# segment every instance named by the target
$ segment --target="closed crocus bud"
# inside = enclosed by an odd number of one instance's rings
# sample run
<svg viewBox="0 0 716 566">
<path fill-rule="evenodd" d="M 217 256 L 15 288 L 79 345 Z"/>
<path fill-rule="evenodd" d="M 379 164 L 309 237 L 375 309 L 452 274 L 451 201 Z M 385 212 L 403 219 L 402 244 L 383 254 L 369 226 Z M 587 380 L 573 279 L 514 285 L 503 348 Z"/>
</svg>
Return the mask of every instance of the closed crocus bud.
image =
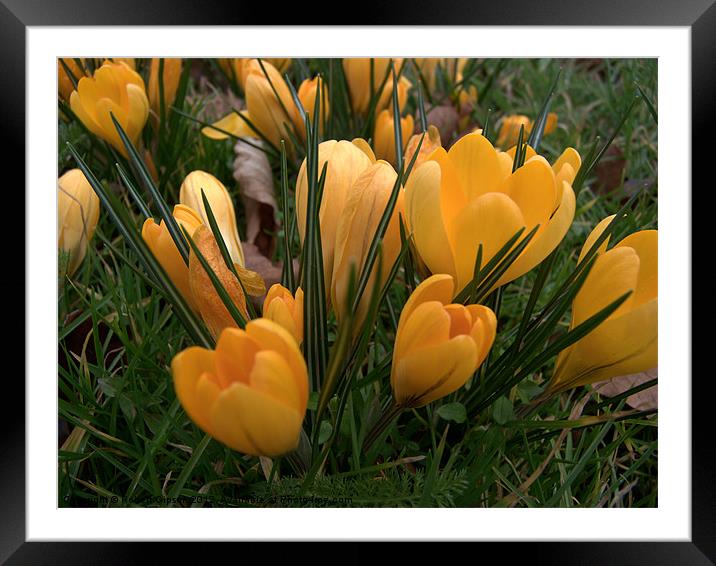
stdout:
<svg viewBox="0 0 716 566">
<path fill-rule="evenodd" d="M 290 68 L 292 60 L 291 58 L 267 58 L 263 61 L 267 61 L 275 67 L 279 72 L 284 73 Z"/>
<path fill-rule="evenodd" d="M 373 75 L 372 82 L 371 79 L 371 58 L 343 58 L 343 65 L 344 71 L 348 85 L 353 111 L 358 114 L 364 115 L 368 112 L 372 95 L 371 84 L 375 93 L 379 89 L 385 77 L 391 62 L 391 58 L 376 58 L 372 59 Z M 392 59 L 397 72 L 403 59 Z M 386 82 L 386 88 L 390 82 L 391 87 L 388 92 L 392 94 L 392 80 L 390 76 Z M 404 92 L 407 96 L 407 88 Z M 376 111 L 380 109 L 376 105 Z"/>
<path fill-rule="evenodd" d="M 564 237 L 574 217 L 575 199 L 571 184 L 581 162 L 576 151 L 568 148 L 556 163 L 557 171 L 543 158 L 528 148 L 525 164 L 512 173 L 513 158 L 510 153 L 497 151 L 485 137 L 476 132 L 468 134 L 456 142 L 447 153 L 443 148 L 437 149 L 426 162 L 412 172 L 406 184 L 406 218 L 419 254 L 432 273 L 449 273 L 456 279 L 456 292 L 460 292 L 473 278 L 478 246 L 482 244 L 481 265 L 485 265 L 520 229 L 524 228 L 523 237 L 539 224 L 538 229 L 528 245 L 494 285 L 493 289 L 519 277 L 543 261 Z"/>
<path fill-rule="evenodd" d="M 392 77 L 389 77 L 378 101 L 376 105 L 376 112 L 379 112 L 384 109 L 388 109 L 392 111 L 393 82 Z M 398 80 L 397 95 L 398 93 L 398 105 L 401 112 L 405 106 L 408 96 L 408 92 L 413 84 L 406 78 L 401 76 Z"/>
<path fill-rule="evenodd" d="M 282 139 L 287 141 L 287 149 L 291 148 L 289 132 L 292 130 L 295 117 L 294 109 L 295 105 L 289 87 L 277 69 L 266 61 L 262 61 L 263 70 L 258 60 L 252 60 L 248 65 L 245 86 L 245 92 L 248 114 L 255 127 L 278 148 Z"/>
<path fill-rule="evenodd" d="M 224 328 L 238 326 L 216 290 L 210 277 L 196 254 L 191 249 L 189 257 L 189 284 L 194 301 L 203 320 L 212 335 L 216 338 Z M 246 306 L 246 299 L 239 281 L 226 264 L 211 230 L 207 226 L 201 225 L 192 233 L 192 240 L 214 273 L 245 320 L 249 318 Z"/>
<path fill-rule="evenodd" d="M 524 141 L 526 141 L 532 130 L 533 124 L 532 120 L 524 115 L 510 115 L 503 118 L 496 142 L 496 146 L 502 148 L 509 148 L 518 143 L 520 128 L 524 125 Z M 556 113 L 552 112 L 548 114 L 544 130 L 542 135 L 547 135 L 553 132 L 556 128 L 558 119 Z"/>
<path fill-rule="evenodd" d="M 418 67 L 421 76 L 427 85 L 427 87 L 431 92 L 435 89 L 436 83 L 436 77 L 437 67 L 440 62 L 440 58 L 416 58 L 415 61 Z"/>
<path fill-rule="evenodd" d="M 484 360 L 493 344 L 496 332 L 496 317 L 492 310 L 482 305 L 472 305 L 450 304 L 455 290 L 452 276 L 445 274 L 438 274 L 430 277 L 417 286 L 406 303 L 400 317 L 392 359 L 391 384 L 396 404 L 404 408 L 424 406 L 461 388 Z"/>
<path fill-rule="evenodd" d="M 598 256 L 573 303 L 570 329 L 578 326 L 627 292 L 633 291 L 628 297 L 606 320 L 585 336 L 559 354 L 555 371 L 546 391 L 554 393 L 628 374 L 640 373 L 657 366 L 658 356 L 658 230 L 644 230 L 629 235 L 606 252 L 607 239 L 597 252 Z M 580 262 L 613 218 L 613 216 L 602 221 L 589 236 L 580 255 Z"/>
<path fill-rule="evenodd" d="M 182 69 L 182 58 L 164 58 L 162 66 L 162 87 L 164 98 L 164 110 L 166 114 L 174 101 L 180 80 Z M 151 110 L 158 116 L 160 116 L 161 110 L 159 81 L 160 67 L 160 58 L 153 58 L 151 61 L 148 93 Z"/>
<path fill-rule="evenodd" d="M 272 321 L 278 324 L 287 331 L 296 341 L 299 346 L 302 343 L 304 326 L 303 315 L 303 308 L 304 295 L 302 289 L 298 288 L 294 297 L 289 290 L 277 283 L 272 286 L 269 290 L 264 301 L 263 308 L 263 317 Z"/>
<path fill-rule="evenodd" d="M 398 175 L 391 165 L 384 161 L 377 161 L 361 173 L 352 186 L 344 207 L 340 213 L 335 242 L 335 252 L 331 288 L 331 300 L 339 321 L 345 316 L 346 310 L 352 306 L 348 304 L 351 273 L 353 266 L 356 280 L 363 269 L 372 240 L 389 199 Z M 399 222 L 399 215 L 403 213 L 403 191 L 401 187 L 395 208 L 382 242 L 382 252 L 381 279 L 378 283 L 378 289 L 382 287 L 400 251 L 401 245 Z M 358 307 L 354 324 L 355 331 L 360 329 L 367 314 L 378 270 L 378 262 L 376 261 Z"/>
<path fill-rule="evenodd" d="M 321 114 L 319 121 L 319 130 L 322 130 L 323 124 L 329 113 L 329 99 L 327 90 L 322 80 L 318 76 L 311 79 L 307 79 L 302 82 L 297 92 L 298 97 L 305 111 L 312 123 L 318 88 L 322 85 Z M 294 123 L 302 139 L 306 136 L 305 124 L 300 116 L 300 112 L 297 106 L 292 105 L 295 112 Z"/>
<path fill-rule="evenodd" d="M 333 272 L 334 248 L 340 213 L 344 209 L 351 188 L 359 175 L 373 163 L 372 153 L 364 140 L 359 139 L 352 142 L 331 140 L 320 143 L 318 147 L 318 167 L 319 175 L 325 163 L 328 164 L 319 214 L 324 272 L 325 289 L 328 293 L 331 288 L 331 276 Z M 306 232 L 306 219 L 308 200 L 308 184 L 305 158 L 298 173 L 295 193 L 296 197 L 296 212 L 300 238 L 303 245 Z"/>
<path fill-rule="evenodd" d="M 298 444 L 308 399 L 308 381 L 306 364 L 294 339 L 279 325 L 267 319 L 257 319 L 248 323 L 245 330 L 233 328 L 223 330 L 214 350 L 191 346 L 173 357 L 171 367 L 176 394 L 185 411 L 199 428 L 230 448 L 248 455 L 273 457 L 295 450 Z"/>
<path fill-rule="evenodd" d="M 127 158 L 128 154 L 111 119 L 110 112 L 122 127 L 132 143 L 136 145 L 149 113 L 149 104 L 141 76 L 124 63 L 105 62 L 91 77 L 80 78 L 76 92 L 72 92 L 70 99 L 71 109 L 86 127 L 97 136 L 107 141 Z"/>
<path fill-rule="evenodd" d="M 426 161 L 428 158 L 437 148 L 442 147 L 439 130 L 433 125 L 429 125 L 423 139 L 423 133 L 415 134 L 411 137 L 406 146 L 404 154 L 404 163 L 409 164 L 418 148 L 418 145 L 420 145 L 419 153 L 413 166 L 413 170 Z M 423 140 L 421 145 L 420 143 L 421 138 Z"/>
<path fill-rule="evenodd" d="M 76 86 L 73 85 L 86 75 L 78 64 L 77 64 L 73 58 L 58 58 L 58 91 L 59 95 L 65 102 L 69 102 L 70 96 Z M 67 73 L 65 66 L 68 68 L 74 79 L 74 82 Z"/>
<path fill-rule="evenodd" d="M 163 220 L 158 225 L 153 218 L 146 219 L 142 228 L 142 237 L 147 244 L 153 254 L 185 300 L 193 310 L 198 311 L 198 307 L 192 294 L 189 282 L 189 270 L 174 242 Z M 174 207 L 173 216 L 177 223 L 186 230 L 189 234 L 193 234 L 198 227 L 202 225 L 202 219 L 194 210 L 187 206 L 180 204 Z"/>
<path fill-rule="evenodd" d="M 382 110 L 376 119 L 373 144 L 376 157 L 379 159 L 383 159 L 396 166 L 397 153 L 396 155 L 394 124 L 393 112 L 389 110 Z M 414 121 L 412 115 L 401 118 L 401 129 L 403 144 L 405 144 L 414 129 Z"/>
<path fill-rule="evenodd" d="M 85 256 L 88 245 L 92 238 L 98 221 L 100 205 L 98 197 L 80 169 L 72 169 L 61 176 L 58 180 L 58 246 L 60 254 L 60 273 L 71 277 L 76 271 Z"/>
<path fill-rule="evenodd" d="M 209 173 L 200 170 L 196 170 L 189 173 L 185 178 L 180 189 L 180 203 L 189 207 L 198 213 L 205 225 L 209 226 L 208 216 L 202 198 L 202 189 L 208 201 L 226 246 L 233 261 L 241 266 L 245 265 L 243 250 L 238 230 L 233 202 L 226 187 L 215 177 Z"/>
</svg>

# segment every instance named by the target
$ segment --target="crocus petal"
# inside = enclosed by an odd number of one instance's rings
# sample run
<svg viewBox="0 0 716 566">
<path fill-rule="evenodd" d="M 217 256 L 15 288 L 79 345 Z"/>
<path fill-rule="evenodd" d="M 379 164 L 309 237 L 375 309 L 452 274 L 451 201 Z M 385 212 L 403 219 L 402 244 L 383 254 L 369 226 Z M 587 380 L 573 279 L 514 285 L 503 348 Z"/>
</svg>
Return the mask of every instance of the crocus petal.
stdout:
<svg viewBox="0 0 716 566">
<path fill-rule="evenodd" d="M 505 180 L 501 191 L 506 194 L 518 205 L 524 218 L 528 231 L 539 224 L 543 230 L 547 221 L 560 203 L 556 201 L 557 193 L 555 176 L 548 162 L 542 156 L 534 156 Z"/>
<path fill-rule="evenodd" d="M 215 371 L 222 388 L 228 387 L 231 383 L 238 382 L 249 384 L 251 370 L 254 364 L 255 357 L 261 348 L 260 344 L 245 332 L 235 328 L 227 328 L 220 335 L 215 352 Z"/>
<path fill-rule="evenodd" d="M 401 313 L 398 329 L 398 333 L 400 333 L 407 320 L 418 306 L 429 301 L 436 301 L 444 305 L 448 304 L 452 299 L 454 292 L 454 284 L 453 277 L 447 274 L 436 274 L 427 278 L 417 286 L 406 302 Z"/>
<path fill-rule="evenodd" d="M 634 308 L 658 296 L 658 230 L 641 230 L 626 237 L 617 244 L 614 249 L 625 247 L 633 249 L 639 257 L 639 271 L 635 291 L 632 298 Z"/>
<path fill-rule="evenodd" d="M 578 263 L 580 263 L 593 246 L 596 241 L 601 235 L 616 215 L 612 215 L 605 218 L 596 225 L 585 241 L 578 258 Z M 610 241 L 610 237 L 607 237 L 599 247 L 596 253 L 598 255 L 605 252 Z"/>
<path fill-rule="evenodd" d="M 429 301 L 421 304 L 415 308 L 401 328 L 399 337 L 396 341 L 393 355 L 396 360 L 414 351 L 449 340 L 451 319 L 442 304 L 436 301 Z"/>
<path fill-rule="evenodd" d="M 468 198 L 473 199 L 487 193 L 496 191 L 504 179 L 503 174 L 496 151 L 487 138 L 478 133 L 472 133 L 464 136 L 452 145 L 448 154 L 455 168 L 458 180 Z"/>
<path fill-rule="evenodd" d="M 501 193 L 488 193 L 470 202 L 453 222 L 452 231 L 449 235 L 457 273 L 456 292 L 460 292 L 473 278 L 476 258 L 479 244 L 483 245 L 482 262 L 483 267 L 525 224 L 521 210 L 511 198 Z"/>
<path fill-rule="evenodd" d="M 202 375 L 214 371 L 214 352 L 200 347 L 190 347 L 177 354 L 172 360 L 171 366 L 176 394 L 182 406 L 191 419 L 198 424 L 206 432 L 211 432 L 211 425 L 209 417 L 196 398 L 196 391 L 197 385 Z"/>
<path fill-rule="evenodd" d="M 250 382 L 252 389 L 262 392 L 278 401 L 295 410 L 300 410 L 302 402 L 301 396 L 291 370 L 286 361 L 279 353 L 269 350 L 262 350 L 256 354 L 250 376 Z"/>
<path fill-rule="evenodd" d="M 302 421 L 301 414 L 283 403 L 259 391 L 253 389 L 241 383 L 235 383 L 220 394 L 212 408 L 211 417 L 212 428 L 219 439 L 233 449 L 252 455 L 276 456 L 293 450 L 298 444 Z"/>
<path fill-rule="evenodd" d="M 222 130 L 236 137 L 256 137 L 257 135 L 238 114 L 237 112 L 232 112 L 212 124 L 213 127 L 206 126 L 202 128 L 201 133 L 208 138 L 216 140 L 222 140 L 227 139 L 229 135 L 217 130 Z M 240 112 L 244 117 L 248 117 L 248 113 L 245 109 Z"/>
<path fill-rule="evenodd" d="M 395 367 L 393 383 L 394 396 L 398 403 L 407 403 L 415 407 L 423 406 L 460 388 L 475 371 L 477 356 L 476 346 L 471 336 L 461 335 L 449 340 L 417 350 L 401 358 Z"/>
<path fill-rule="evenodd" d="M 456 274 L 456 269 L 441 212 L 441 189 L 441 168 L 435 161 L 427 161 L 411 173 L 405 188 L 405 202 L 408 230 L 412 233 L 416 247 L 422 259 L 433 273 Z"/>
</svg>

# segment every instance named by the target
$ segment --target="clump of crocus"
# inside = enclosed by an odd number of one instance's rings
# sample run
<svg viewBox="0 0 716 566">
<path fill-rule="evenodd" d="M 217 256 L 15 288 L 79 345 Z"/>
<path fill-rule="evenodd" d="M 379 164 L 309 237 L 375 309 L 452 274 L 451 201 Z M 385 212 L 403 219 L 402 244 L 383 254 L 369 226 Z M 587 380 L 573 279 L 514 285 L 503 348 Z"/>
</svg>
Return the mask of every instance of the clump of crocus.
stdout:
<svg viewBox="0 0 716 566">
<path fill-rule="evenodd" d="M 123 62 L 106 62 L 90 77 L 83 77 L 78 81 L 77 89 L 70 95 L 70 105 L 73 112 L 91 132 L 108 142 L 123 155 L 127 158 L 128 154 L 112 121 L 112 113 L 134 145 L 139 141 L 139 137 L 149 115 L 149 102 L 146 95 L 144 83 L 140 75 Z"/>
<path fill-rule="evenodd" d="M 182 71 L 182 58 L 166 58 L 162 60 L 158 58 L 152 58 L 150 68 L 150 75 L 148 87 L 148 96 L 151 109 L 158 118 L 161 113 L 161 102 L 160 91 L 163 91 L 163 103 L 166 114 L 175 99 Z M 162 84 L 160 89 L 160 66 L 161 66 Z"/>
<path fill-rule="evenodd" d="M 58 248 L 60 253 L 59 272 L 71 276 L 75 273 L 85 256 L 89 243 L 93 236 L 98 221 L 100 205 L 99 199 L 84 175 L 80 169 L 73 169 L 63 174 L 58 180 Z"/>
<path fill-rule="evenodd" d="M 191 347 L 174 356 L 171 366 L 176 394 L 187 414 L 201 429 L 230 448 L 246 454 L 260 456 L 277 456 L 291 451 L 297 447 L 308 400 L 308 382 L 306 365 L 296 342 L 279 324 L 266 319 L 257 319 L 248 323 L 245 330 L 234 328 L 225 329 L 219 337 L 215 351 L 199 347 Z"/>
<path fill-rule="evenodd" d="M 503 118 L 495 145 L 501 148 L 509 148 L 518 143 L 520 129 L 524 126 L 524 139 L 526 140 L 530 134 L 534 125 L 532 120 L 528 117 L 524 115 L 508 115 Z M 543 135 L 547 135 L 553 132 L 557 126 L 558 118 L 556 113 L 550 112 L 547 117 Z"/>
<path fill-rule="evenodd" d="M 575 196 L 571 184 L 581 164 L 578 152 L 569 147 L 552 166 L 527 146 L 524 164 L 513 171 L 514 148 L 511 152 L 499 152 L 480 132 L 464 135 L 447 151 L 437 148 L 424 163 L 412 172 L 405 188 L 407 222 L 419 254 L 432 273 L 448 273 L 456 280 L 455 292 L 460 292 L 473 278 L 478 249 L 482 243 L 481 266 L 485 266 L 508 241 L 523 228 L 523 237 L 536 227 L 540 226 L 527 246 L 495 284 L 494 288 L 516 279 L 543 261 L 563 238 L 572 222 L 575 209 Z"/>
<path fill-rule="evenodd" d="M 578 326 L 624 294 L 631 291 L 627 299 L 603 322 L 588 334 L 559 354 L 554 374 L 547 388 L 549 394 L 623 375 L 642 372 L 657 366 L 658 354 L 658 230 L 642 230 L 627 236 L 607 251 L 608 238 L 597 251 L 598 255 L 586 279 L 573 302 L 571 328 Z M 599 223 L 587 239 L 579 258 L 580 263 L 614 217 L 610 216 Z"/>
<path fill-rule="evenodd" d="M 376 117 L 373 144 L 375 154 L 378 159 L 383 159 L 396 166 L 397 155 L 395 142 L 394 117 L 392 110 L 387 109 L 380 112 Z M 400 118 L 400 125 L 403 145 L 405 145 L 414 129 L 414 118 L 410 115 Z"/>
<path fill-rule="evenodd" d="M 480 305 L 450 304 L 454 293 L 454 279 L 448 274 L 438 274 L 430 277 L 421 283 L 410 296 L 401 313 L 394 347 L 391 374 L 391 384 L 396 405 L 403 408 L 419 407 L 450 394 L 463 386 L 479 367 L 491 349 L 496 333 L 496 317 L 490 308 Z"/>
<path fill-rule="evenodd" d="M 299 287 L 296 291 L 295 296 L 286 288 L 276 282 L 269 290 L 263 304 L 263 317 L 271 320 L 281 326 L 290 333 L 299 345 L 303 342 L 304 325 L 303 312 L 304 295 L 303 290 Z"/>
</svg>

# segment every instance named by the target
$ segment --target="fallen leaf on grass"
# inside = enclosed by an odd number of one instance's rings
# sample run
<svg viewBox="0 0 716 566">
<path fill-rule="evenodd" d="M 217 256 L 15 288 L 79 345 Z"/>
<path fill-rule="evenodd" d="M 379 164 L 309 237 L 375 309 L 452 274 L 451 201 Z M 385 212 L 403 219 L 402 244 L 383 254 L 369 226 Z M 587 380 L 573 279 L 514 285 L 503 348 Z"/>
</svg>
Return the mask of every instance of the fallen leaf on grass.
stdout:
<svg viewBox="0 0 716 566">
<path fill-rule="evenodd" d="M 602 396 L 611 397 L 617 396 L 631 389 L 658 377 L 658 368 L 653 368 L 645 372 L 617 377 L 604 382 L 597 383 L 593 386 Z M 656 409 L 658 408 L 658 384 L 643 390 L 629 396 L 626 401 L 629 406 L 642 411 Z"/>
</svg>

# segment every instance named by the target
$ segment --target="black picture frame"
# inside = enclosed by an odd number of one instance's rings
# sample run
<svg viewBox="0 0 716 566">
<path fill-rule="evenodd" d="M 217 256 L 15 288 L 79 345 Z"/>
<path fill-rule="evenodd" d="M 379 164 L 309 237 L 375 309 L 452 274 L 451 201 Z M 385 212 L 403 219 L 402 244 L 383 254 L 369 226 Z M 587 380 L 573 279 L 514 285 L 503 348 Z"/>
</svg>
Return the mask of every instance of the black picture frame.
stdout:
<svg viewBox="0 0 716 566">
<path fill-rule="evenodd" d="M 692 178 L 701 178 L 714 157 L 706 155 L 713 145 L 716 92 L 716 7 L 713 0 L 648 1 L 616 0 L 529 3 L 523 0 L 506 3 L 482 3 L 466 0 L 440 0 L 437 11 L 433 2 L 417 0 L 382 3 L 381 8 L 356 10 L 354 24 L 441 25 L 687 26 L 692 30 Z M 298 22 L 298 12 L 283 12 L 268 3 L 238 6 L 209 1 L 169 0 L 106 2 L 95 0 L 0 0 L 1 75 L 5 86 L 0 92 L 5 143 L 3 158 L 16 187 L 25 187 L 24 155 L 26 115 L 25 96 L 26 30 L 27 26 L 100 25 L 253 25 L 259 21 L 275 24 L 317 23 L 313 20 Z M 496 551 L 516 564 L 522 559 L 532 564 L 713 564 L 716 560 L 716 484 L 713 471 L 716 446 L 712 434 L 713 379 L 708 371 L 692 380 L 692 537 L 690 542 L 493 543 L 471 551 L 477 561 Z M 146 545 L 124 545 L 120 543 L 94 543 L 86 544 L 25 542 L 25 436 L 24 383 L 18 371 L 4 377 L 4 433 L 0 448 L 0 502 L 0 561 L 10 564 L 92 564 L 100 561 L 130 563 L 146 555 Z M 182 559 L 207 558 L 206 549 L 164 544 L 158 549 L 164 562 L 180 551 Z M 383 554 L 369 545 L 355 545 L 355 550 L 341 551 L 340 558 L 362 563 Z M 243 561 L 261 557 L 266 550 L 245 542 L 238 558 Z M 401 550 L 402 561 L 424 556 L 422 545 Z M 27 219 L 31 213 L 16 193 L 14 207 L 22 206 L 25 215 L 13 214 Z M 15 284 L 25 280 L 19 268 L 24 261 L 18 257 Z M 6 294 L 18 291 L 3 281 L 0 285 Z M 339 14 L 334 8 L 324 7 L 317 14 Z M 700 187 L 705 191 L 713 192 L 713 179 Z M 689 375 L 677 376 L 687 382 Z M 691 187 L 682 187 L 686 195 Z"/>
</svg>

